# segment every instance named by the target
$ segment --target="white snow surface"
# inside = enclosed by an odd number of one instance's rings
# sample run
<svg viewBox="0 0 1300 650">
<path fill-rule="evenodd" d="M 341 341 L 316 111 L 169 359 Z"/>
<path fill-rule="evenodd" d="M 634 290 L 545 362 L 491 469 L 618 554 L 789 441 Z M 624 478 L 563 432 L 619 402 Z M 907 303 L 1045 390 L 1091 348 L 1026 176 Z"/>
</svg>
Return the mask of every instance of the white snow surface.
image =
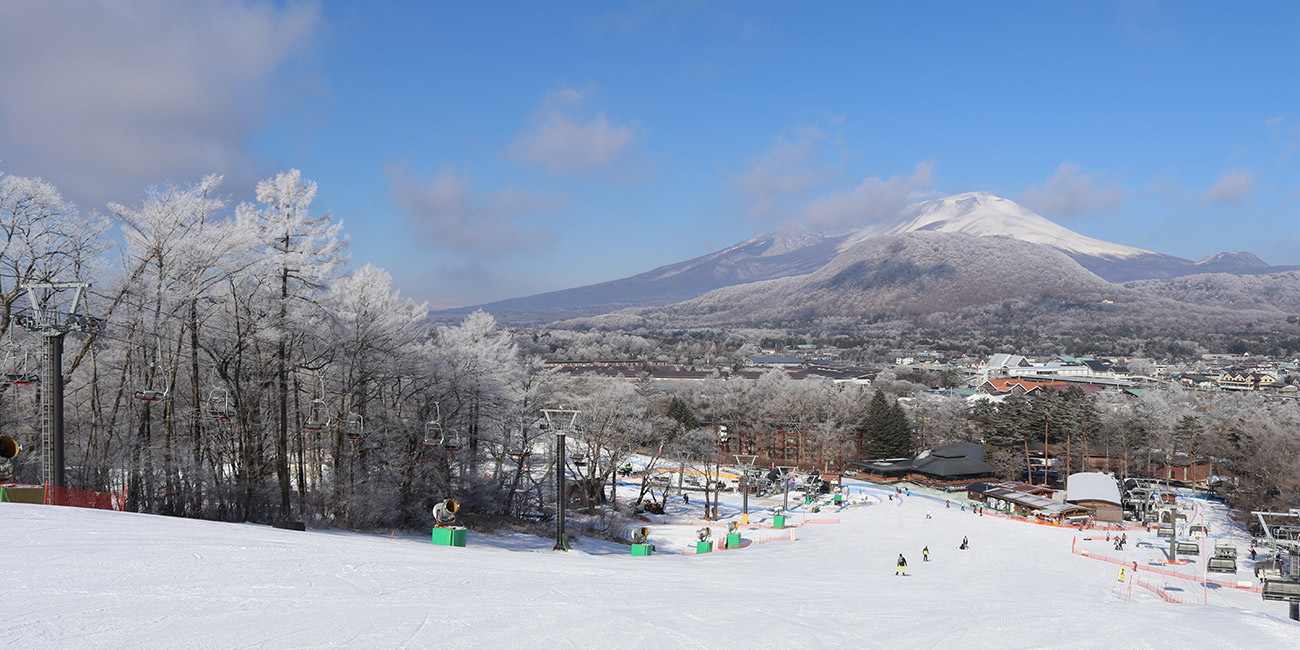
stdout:
<svg viewBox="0 0 1300 650">
<path fill-rule="evenodd" d="M 61 507 L 0 503 L 0 585 L 8 603 L 0 624 L 0 648 L 56 648 L 817 648 L 1285 648 L 1300 645 L 1300 625 L 1287 619 L 1287 605 L 1261 601 L 1259 594 L 1139 571 L 1138 576 L 1190 604 L 1169 604 L 1152 592 L 1116 579 L 1119 565 L 1071 553 L 1072 545 L 1144 567 L 1161 560 L 1167 541 L 1130 528 L 1128 551 L 1116 552 L 1101 532 L 1042 526 L 959 509 L 959 498 L 946 509 L 943 494 L 917 490 L 900 500 L 889 500 L 884 489 L 853 484 L 847 507 L 790 513 L 793 524 L 812 517 L 839 523 L 806 523 L 790 532 L 770 529 L 772 500 L 751 499 L 751 525 L 741 530 L 750 542 L 782 539 L 704 555 L 680 554 L 693 546 L 701 498 L 670 502 L 669 515 L 649 526 L 658 555 L 632 558 L 626 546 L 582 538 L 569 553 L 552 551 L 553 540 L 517 534 L 497 536 L 469 531 L 467 548 L 433 546 L 427 536 L 281 530 L 268 527 Z M 1208 522 L 1218 541 L 1234 541 L 1245 554 L 1249 541 L 1219 505 L 1198 501 L 1192 523 Z M 899 553 L 908 559 L 907 576 L 894 576 Z M 1252 580 L 1249 561 L 1243 559 L 1237 580 Z M 970 550 L 957 550 L 962 537 L 970 537 Z M 1178 569 L 1201 576 L 1195 564 Z M 927 545 L 932 561 L 921 561 Z"/>
<path fill-rule="evenodd" d="M 843 248 L 870 237 L 919 231 L 955 232 L 979 236 L 1003 236 L 1052 247 L 1067 253 L 1112 258 L 1127 258 L 1152 253 L 1143 249 L 1112 243 L 1078 234 L 1047 219 L 1010 200 L 984 192 L 971 192 L 913 204 L 904 209 L 896 221 L 865 228 L 848 239 Z"/>
</svg>

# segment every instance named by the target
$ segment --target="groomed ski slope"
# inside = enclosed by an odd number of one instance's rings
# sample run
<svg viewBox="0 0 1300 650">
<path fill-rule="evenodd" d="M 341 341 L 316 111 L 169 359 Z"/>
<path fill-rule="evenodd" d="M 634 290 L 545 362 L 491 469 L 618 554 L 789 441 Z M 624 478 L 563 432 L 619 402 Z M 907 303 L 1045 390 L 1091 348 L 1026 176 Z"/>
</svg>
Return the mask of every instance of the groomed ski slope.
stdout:
<svg viewBox="0 0 1300 650">
<path fill-rule="evenodd" d="M 1287 620 L 1287 605 L 1263 602 L 1257 594 L 1139 573 L 1140 577 L 1200 604 L 1171 604 L 1142 588 L 1117 582 L 1118 565 L 1072 554 L 1072 543 L 1100 554 L 1121 555 L 1094 534 L 976 515 L 915 494 L 899 502 L 886 499 L 884 490 L 857 488 L 850 506 L 805 516 L 840 522 L 798 526 L 795 540 L 768 528 L 745 529 L 745 539 L 788 538 L 700 556 L 679 554 L 694 543 L 695 524 L 652 524 L 660 555 L 632 558 L 624 546 L 584 539 L 569 553 L 551 551 L 553 540 L 513 534 L 499 537 L 470 533 L 467 548 L 435 547 L 425 537 L 286 531 L 252 524 L 231 524 L 61 507 L 0 503 L 0 590 L 7 602 L 0 623 L 0 648 L 44 648 L 814 648 L 1286 648 L 1300 645 L 1300 625 Z M 1163 559 L 1162 547 L 1147 547 L 1145 532 L 1131 532 L 1125 562 Z M 667 519 L 698 519 L 699 499 L 692 498 L 693 512 L 673 501 Z M 768 525 L 766 514 L 754 498 L 750 524 Z M 894 576 L 897 554 L 909 559 L 908 577 Z M 970 538 L 970 550 L 956 549 L 964 535 Z M 932 562 L 922 562 L 921 549 L 928 544 Z"/>
</svg>

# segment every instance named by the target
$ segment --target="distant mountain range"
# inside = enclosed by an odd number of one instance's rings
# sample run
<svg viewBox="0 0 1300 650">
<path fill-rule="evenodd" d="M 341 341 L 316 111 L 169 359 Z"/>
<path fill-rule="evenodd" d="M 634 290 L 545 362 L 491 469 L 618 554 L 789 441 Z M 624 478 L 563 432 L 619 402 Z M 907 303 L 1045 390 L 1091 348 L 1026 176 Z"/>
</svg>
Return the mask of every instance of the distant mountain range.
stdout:
<svg viewBox="0 0 1300 650">
<path fill-rule="evenodd" d="M 1186 290 L 1163 286 L 1160 281 L 1202 274 L 1263 275 L 1283 273 L 1300 267 L 1272 267 L 1248 252 L 1221 253 L 1195 261 L 1086 237 L 1064 228 L 1007 199 L 978 191 L 912 204 L 890 220 L 837 236 L 792 229 L 769 232 L 717 252 L 618 280 L 434 314 L 440 320 L 457 319 L 479 307 L 506 323 L 533 324 L 594 316 L 631 308 L 663 308 L 632 311 L 662 325 L 786 324 L 816 320 L 929 314 L 981 307 L 1003 301 L 1101 301 L 1110 306 L 1142 298 L 1186 300 Z M 1268 308 L 1274 313 L 1291 309 L 1289 293 L 1283 304 Z M 1145 280 L 1131 288 L 1117 284 Z"/>
</svg>

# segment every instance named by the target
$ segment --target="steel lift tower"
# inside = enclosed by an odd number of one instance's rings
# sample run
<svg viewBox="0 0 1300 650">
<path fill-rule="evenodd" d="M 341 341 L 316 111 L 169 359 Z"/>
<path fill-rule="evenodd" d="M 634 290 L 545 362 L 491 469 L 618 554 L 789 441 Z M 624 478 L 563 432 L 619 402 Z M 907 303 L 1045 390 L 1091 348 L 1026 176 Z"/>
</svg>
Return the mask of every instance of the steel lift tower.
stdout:
<svg viewBox="0 0 1300 650">
<path fill-rule="evenodd" d="M 62 488 L 66 487 L 65 476 L 63 407 L 64 402 L 62 358 L 64 337 L 68 332 L 97 333 L 102 331 L 103 321 L 85 314 L 84 293 L 90 283 L 60 282 L 32 282 L 24 285 L 31 304 L 30 312 L 17 315 L 16 321 L 20 326 L 42 335 L 44 340 L 45 360 L 41 384 L 42 412 L 42 462 L 43 480 L 47 485 Z M 65 310 L 61 309 L 59 299 L 67 295 L 64 290 L 72 290 L 72 297 Z"/>
</svg>

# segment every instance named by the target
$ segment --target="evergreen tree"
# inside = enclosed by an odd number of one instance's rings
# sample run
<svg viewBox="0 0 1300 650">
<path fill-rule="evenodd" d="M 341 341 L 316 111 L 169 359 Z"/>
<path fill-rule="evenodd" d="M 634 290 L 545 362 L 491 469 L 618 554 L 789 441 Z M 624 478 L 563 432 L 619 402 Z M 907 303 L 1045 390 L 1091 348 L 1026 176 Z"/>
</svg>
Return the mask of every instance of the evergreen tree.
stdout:
<svg viewBox="0 0 1300 650">
<path fill-rule="evenodd" d="M 859 443 L 859 454 L 866 458 L 885 458 L 886 446 L 884 442 L 889 427 L 891 406 L 888 399 L 879 388 L 874 394 L 869 404 L 860 430 Z"/>
</svg>

